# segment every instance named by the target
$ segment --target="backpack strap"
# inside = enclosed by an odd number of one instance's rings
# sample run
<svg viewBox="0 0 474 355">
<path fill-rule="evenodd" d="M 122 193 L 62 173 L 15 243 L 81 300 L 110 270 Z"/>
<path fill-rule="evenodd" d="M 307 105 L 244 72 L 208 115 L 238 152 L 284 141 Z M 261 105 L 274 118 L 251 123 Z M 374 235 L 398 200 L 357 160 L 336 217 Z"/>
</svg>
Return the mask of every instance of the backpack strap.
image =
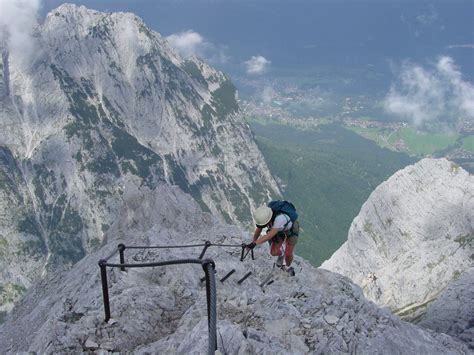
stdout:
<svg viewBox="0 0 474 355">
<path fill-rule="evenodd" d="M 291 221 L 291 219 L 287 214 L 283 213 L 280 213 L 285 216 L 286 216 L 287 220 L 288 221 L 284 224 L 283 229 L 284 227 L 284 231 L 288 225 Z"/>
</svg>

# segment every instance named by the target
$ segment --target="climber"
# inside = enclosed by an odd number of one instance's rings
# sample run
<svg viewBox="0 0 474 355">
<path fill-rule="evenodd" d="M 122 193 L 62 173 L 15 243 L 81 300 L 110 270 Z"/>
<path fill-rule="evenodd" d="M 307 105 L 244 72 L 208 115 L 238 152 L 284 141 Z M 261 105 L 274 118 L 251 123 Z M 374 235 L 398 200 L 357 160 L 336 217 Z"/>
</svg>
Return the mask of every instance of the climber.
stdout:
<svg viewBox="0 0 474 355">
<path fill-rule="evenodd" d="M 247 245 L 247 248 L 252 249 L 257 245 L 262 244 L 268 241 L 271 245 L 270 250 L 271 256 L 278 256 L 276 264 L 279 268 L 283 266 L 283 259 L 285 259 L 286 269 L 290 274 L 294 275 L 294 270 L 290 266 L 293 260 L 293 252 L 298 240 L 299 226 L 296 210 L 292 203 L 285 201 L 272 201 L 266 206 L 261 206 L 255 210 L 254 215 L 256 227 L 253 237 L 253 241 Z M 264 228 L 268 228 L 266 234 L 261 237 L 261 234 Z M 285 244 L 284 253 L 283 250 L 283 244 Z"/>
</svg>

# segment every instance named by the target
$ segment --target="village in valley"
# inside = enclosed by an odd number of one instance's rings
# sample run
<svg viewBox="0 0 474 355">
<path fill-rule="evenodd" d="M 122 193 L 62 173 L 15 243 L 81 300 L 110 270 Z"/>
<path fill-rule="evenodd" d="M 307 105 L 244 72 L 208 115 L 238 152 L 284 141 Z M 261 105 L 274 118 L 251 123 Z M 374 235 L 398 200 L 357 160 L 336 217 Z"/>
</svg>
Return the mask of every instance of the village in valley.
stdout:
<svg viewBox="0 0 474 355">
<path fill-rule="evenodd" d="M 337 124 L 375 142 L 381 147 L 415 156 L 443 156 L 450 159 L 469 161 L 474 160 L 474 122 L 466 118 L 459 118 L 454 126 L 447 126 L 437 125 L 420 127 L 409 120 L 394 119 L 387 114 L 384 109 L 384 98 L 365 94 L 343 96 L 332 93 L 325 93 L 316 88 L 302 89 L 290 82 L 283 82 L 260 83 L 255 95 L 247 95 L 240 98 L 239 102 L 243 116 L 248 120 L 264 125 L 269 124 L 287 125 L 301 130 L 317 129 L 322 125 Z"/>
</svg>

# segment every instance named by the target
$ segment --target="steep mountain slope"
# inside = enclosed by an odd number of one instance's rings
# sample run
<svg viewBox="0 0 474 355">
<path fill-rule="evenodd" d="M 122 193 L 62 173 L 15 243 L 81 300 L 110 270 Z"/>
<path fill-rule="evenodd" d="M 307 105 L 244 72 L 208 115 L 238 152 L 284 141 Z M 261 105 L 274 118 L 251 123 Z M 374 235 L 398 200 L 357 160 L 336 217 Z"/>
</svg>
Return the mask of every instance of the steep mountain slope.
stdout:
<svg viewBox="0 0 474 355">
<path fill-rule="evenodd" d="M 428 306 L 426 313 L 418 324 L 423 327 L 433 330 L 437 332 L 452 335 L 467 343 L 470 349 L 474 349 L 474 268 L 469 268 L 458 278 L 449 283 L 446 288 L 433 303 Z"/>
<path fill-rule="evenodd" d="M 28 194 L 28 189 L 19 166 L 9 150 L 4 148 L 0 147 L 0 203 L 1 207 L 0 212 L 0 258 L 2 266 L 0 273 L 0 305 L 11 304 L 13 300 L 23 293 L 30 284 L 29 274 L 33 271 L 37 276 L 43 272 L 44 261 L 42 257 L 46 251 L 46 244 L 41 235 L 37 221 L 31 217 L 34 213 L 34 206 Z"/>
<path fill-rule="evenodd" d="M 301 239 L 296 250 L 300 255 L 317 266 L 327 259 L 347 240 L 347 233 L 352 221 L 357 215 L 361 207 L 375 187 L 400 169 L 414 162 L 407 155 L 379 148 L 373 143 L 337 125 L 331 124 L 321 126 L 316 130 L 298 130 L 285 125 L 262 125 L 251 123 L 252 129 L 256 136 L 257 142 L 273 175 L 278 178 L 284 198 L 294 202 L 298 209 L 302 225 Z"/>
<path fill-rule="evenodd" d="M 474 177 L 455 164 L 443 159 L 425 159 L 400 171 L 376 188 L 362 208 L 359 214 L 354 220 L 349 231 L 348 240 L 330 259 L 322 264 L 323 268 L 343 274 L 362 287 L 366 296 L 377 304 L 387 306 L 405 316 L 412 315 L 423 310 L 427 303 L 435 298 L 451 280 L 473 265 L 474 259 Z"/>
<path fill-rule="evenodd" d="M 1 162 L 0 169 L 0 210 L 0 267 L 0 310 L 8 308 L 9 301 L 47 270 L 73 264 L 102 243 L 110 226 L 124 202 L 125 187 L 132 185 L 155 189 L 159 182 L 175 184 L 195 198 L 203 208 L 228 221 L 247 223 L 250 219 L 250 208 L 278 194 L 278 190 L 253 139 L 248 125 L 240 118 L 235 88 L 226 76 L 195 58 L 182 60 L 157 33 L 149 30 L 139 18 L 129 13 L 104 13 L 66 4 L 48 14 L 43 24 L 38 26 L 33 39 L 37 50 L 35 56 L 27 61 L 11 54 L 5 44 L 1 44 L 0 131 Z"/>
<path fill-rule="evenodd" d="M 276 273 L 273 283 L 262 289 L 259 284 L 271 268 L 273 262 L 265 246 L 255 249 L 256 260 L 239 261 L 240 250 L 210 247 L 206 255 L 216 262 L 217 279 L 235 268 L 235 274 L 223 283 L 217 280 L 218 348 L 221 353 L 235 354 L 240 353 L 334 353 L 461 354 L 468 351 L 465 346 L 446 335 L 432 333 L 404 322 L 365 299 L 360 289 L 345 278 L 327 271 L 315 268 L 298 258 L 295 264 L 297 271 L 296 277 L 289 277 L 284 273 Z M 7 352 L 34 351 L 40 353 L 59 353 L 88 351 L 96 349 L 144 353 L 205 353 L 208 343 L 205 285 L 198 280 L 204 274 L 200 266 L 172 266 L 142 269 L 129 269 L 125 272 L 114 269 L 108 271 L 112 321 L 104 323 L 100 279 L 97 260 L 110 253 L 118 241 L 113 241 L 94 253 L 87 256 L 66 273 L 53 275 L 35 285 L 19 303 L 0 328 L 0 343 Z M 188 244 L 210 239 L 215 242 L 238 244 L 249 237 L 241 230 L 232 226 L 220 224 L 177 188 L 161 185 L 154 189 L 128 189 L 124 197 L 125 202 L 110 230 L 127 244 Z M 127 261 L 133 263 L 175 259 L 197 256 L 201 250 L 187 249 L 153 250 L 141 251 L 126 250 Z M 237 280 L 250 270 L 254 273 L 241 285 L 237 285 Z"/>
</svg>

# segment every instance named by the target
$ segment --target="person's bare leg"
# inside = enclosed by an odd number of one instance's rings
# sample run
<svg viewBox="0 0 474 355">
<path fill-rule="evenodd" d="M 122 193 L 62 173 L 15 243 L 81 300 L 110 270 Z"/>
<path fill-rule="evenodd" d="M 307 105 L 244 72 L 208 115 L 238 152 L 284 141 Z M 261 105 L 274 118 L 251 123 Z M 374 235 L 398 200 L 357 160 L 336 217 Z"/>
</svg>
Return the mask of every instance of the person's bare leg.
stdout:
<svg viewBox="0 0 474 355">
<path fill-rule="evenodd" d="M 293 254 L 295 245 L 290 245 L 287 241 L 286 245 L 285 258 L 286 265 L 288 268 L 291 264 L 293 260 Z"/>
<path fill-rule="evenodd" d="M 271 244 L 271 248 L 270 252 L 272 256 L 280 256 L 282 252 L 281 253 L 281 249 L 283 242 L 283 241 L 279 243 L 272 242 Z"/>
</svg>

